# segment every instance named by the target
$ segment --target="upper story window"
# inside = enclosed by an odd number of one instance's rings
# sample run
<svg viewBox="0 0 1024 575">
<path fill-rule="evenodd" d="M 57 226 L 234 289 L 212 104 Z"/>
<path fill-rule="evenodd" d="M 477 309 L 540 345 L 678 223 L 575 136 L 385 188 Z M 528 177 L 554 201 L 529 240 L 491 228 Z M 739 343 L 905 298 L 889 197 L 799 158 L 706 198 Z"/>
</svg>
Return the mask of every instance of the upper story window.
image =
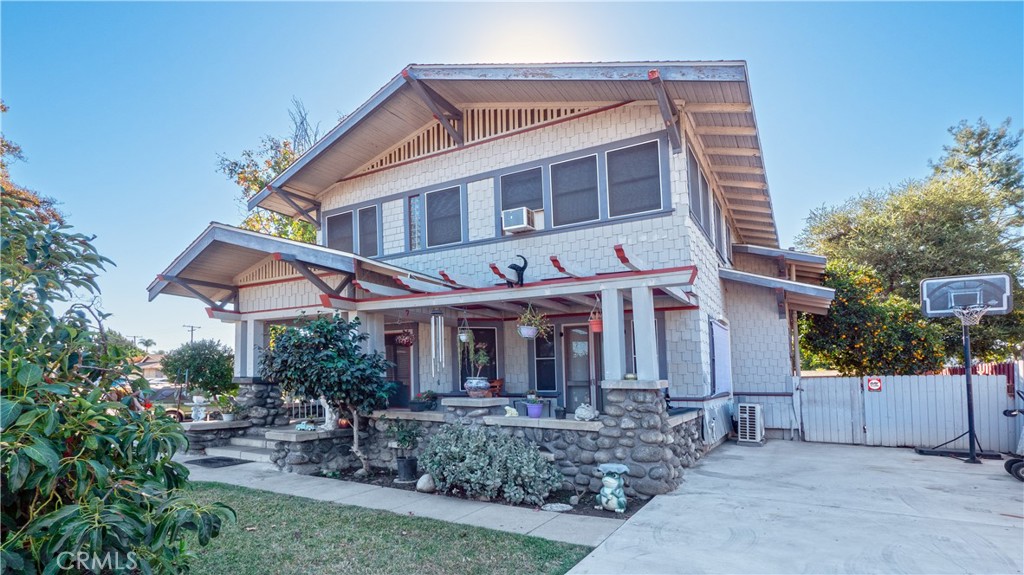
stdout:
<svg viewBox="0 0 1024 575">
<path fill-rule="evenodd" d="M 709 183 L 700 167 L 691 147 L 687 146 L 687 177 L 690 207 L 690 213 L 704 232 L 710 236 L 712 229 L 711 222 L 711 193 Z"/>
<path fill-rule="evenodd" d="M 661 177 L 658 140 L 607 152 L 609 216 L 614 217 L 658 210 L 662 208 Z"/>
<path fill-rule="evenodd" d="M 349 211 L 336 215 L 327 218 L 327 247 L 349 253 L 354 253 L 354 229 L 353 212 Z"/>
<path fill-rule="evenodd" d="M 599 210 L 597 160 L 597 156 L 588 156 L 551 165 L 552 222 L 554 226 L 560 226 L 597 220 L 600 216 Z"/>
<path fill-rule="evenodd" d="M 378 240 L 378 223 L 377 213 L 378 211 L 376 206 L 370 206 L 359 210 L 358 215 L 359 244 L 358 249 L 359 255 L 370 257 L 379 255 Z"/>
<path fill-rule="evenodd" d="M 501 211 L 520 207 L 525 207 L 532 210 L 543 210 L 543 199 L 542 168 L 535 168 L 500 176 L 500 187 Z"/>
<path fill-rule="evenodd" d="M 453 187 L 447 189 L 426 193 L 426 225 L 427 247 L 431 247 L 462 242 L 462 225 L 461 192 L 460 187 Z"/>
<path fill-rule="evenodd" d="M 409 242 L 408 246 L 410 251 L 422 249 L 423 245 L 423 196 L 418 194 L 407 197 L 407 206 L 408 236 Z"/>
<path fill-rule="evenodd" d="M 725 232 L 725 222 L 723 212 L 720 203 L 716 200 L 714 201 L 715 233 L 715 244 L 720 255 L 724 258 L 726 257 Z"/>
</svg>

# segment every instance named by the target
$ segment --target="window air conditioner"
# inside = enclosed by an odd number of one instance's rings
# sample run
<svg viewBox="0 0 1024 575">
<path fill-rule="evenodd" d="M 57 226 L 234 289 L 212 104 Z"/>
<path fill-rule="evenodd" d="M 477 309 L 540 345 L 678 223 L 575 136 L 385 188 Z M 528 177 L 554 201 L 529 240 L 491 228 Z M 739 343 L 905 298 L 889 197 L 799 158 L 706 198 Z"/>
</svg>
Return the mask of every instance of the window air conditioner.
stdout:
<svg viewBox="0 0 1024 575">
<path fill-rule="evenodd" d="M 738 444 L 743 445 L 764 445 L 764 428 L 762 410 L 761 404 L 739 403 L 738 408 Z"/>
<path fill-rule="evenodd" d="M 534 219 L 534 211 L 525 207 L 520 207 L 502 211 L 502 228 L 503 232 L 516 233 L 535 230 Z"/>
</svg>

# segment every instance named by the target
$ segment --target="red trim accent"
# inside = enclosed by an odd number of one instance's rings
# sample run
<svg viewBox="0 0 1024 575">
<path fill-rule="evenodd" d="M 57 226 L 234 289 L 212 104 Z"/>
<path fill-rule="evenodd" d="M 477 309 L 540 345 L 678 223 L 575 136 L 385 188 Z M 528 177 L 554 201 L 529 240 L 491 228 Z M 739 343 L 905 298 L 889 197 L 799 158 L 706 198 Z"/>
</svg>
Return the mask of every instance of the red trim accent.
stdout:
<svg viewBox="0 0 1024 575">
<path fill-rule="evenodd" d="M 332 300 L 345 301 L 349 302 L 364 301 L 366 300 L 357 300 L 350 298 L 325 294 L 320 294 L 320 299 L 322 307 L 326 307 L 334 309 L 330 302 Z M 300 307 L 316 307 L 314 306 L 297 306 Z M 276 308 L 279 309 L 291 309 L 289 308 Z M 273 311 L 272 309 L 267 311 Z"/>
<path fill-rule="evenodd" d="M 409 78 L 409 73 L 408 68 L 401 70 L 401 76 L 404 78 Z"/>
<path fill-rule="evenodd" d="M 621 107 L 630 104 L 633 100 L 614 104 L 579 114 L 541 124 L 471 143 L 458 147 L 401 162 L 345 178 L 339 179 L 336 183 L 346 182 L 383 171 L 403 166 L 424 160 L 463 150 L 509 137 L 552 126 Z"/>
<path fill-rule="evenodd" d="M 630 269 L 635 270 L 640 270 L 637 266 L 631 263 L 628 257 L 625 252 L 624 248 L 622 244 L 616 244 L 613 248 L 617 257 L 623 265 Z"/>
<path fill-rule="evenodd" d="M 463 287 L 455 281 L 449 276 L 445 270 L 439 270 L 439 275 L 448 283 L 458 287 Z"/>
<path fill-rule="evenodd" d="M 564 267 L 560 262 L 557 256 L 549 256 L 549 258 L 556 270 L 563 274 L 568 276 L 572 276 Z"/>
<path fill-rule="evenodd" d="M 524 287 L 557 285 L 571 283 L 575 283 L 597 279 L 615 279 L 627 277 L 642 277 L 659 273 L 689 271 L 691 274 L 688 285 L 692 285 L 697 276 L 698 270 L 695 265 L 651 270 L 616 272 L 583 278 L 559 278 L 524 284 Z M 417 298 L 426 294 L 420 293 L 413 294 L 363 299 L 358 301 L 363 302 Z M 478 293 L 509 289 L 506 285 L 477 288 L 464 288 L 465 292 L 460 289 L 460 293 Z M 426 295 L 436 295 L 455 292 L 432 292 Z M 487 302 L 472 302 L 486 306 Z M 548 297 L 560 297 L 556 295 Z"/>
<path fill-rule="evenodd" d="M 392 276 L 393 281 L 394 281 L 401 287 L 412 291 L 416 291 L 402 280 L 401 276 Z M 411 295 L 420 295 L 418 293 Z"/>
<path fill-rule="evenodd" d="M 502 273 L 495 263 L 490 263 L 489 266 L 492 272 L 496 275 L 501 279 L 505 281 L 509 281 L 506 275 Z"/>
<path fill-rule="evenodd" d="M 660 78 L 660 74 L 658 70 L 656 69 L 652 69 L 648 71 L 648 80 L 654 80 Z"/>
<path fill-rule="evenodd" d="M 272 256 L 274 260 L 281 261 L 282 259 L 282 253 L 280 252 L 273 252 Z"/>
</svg>

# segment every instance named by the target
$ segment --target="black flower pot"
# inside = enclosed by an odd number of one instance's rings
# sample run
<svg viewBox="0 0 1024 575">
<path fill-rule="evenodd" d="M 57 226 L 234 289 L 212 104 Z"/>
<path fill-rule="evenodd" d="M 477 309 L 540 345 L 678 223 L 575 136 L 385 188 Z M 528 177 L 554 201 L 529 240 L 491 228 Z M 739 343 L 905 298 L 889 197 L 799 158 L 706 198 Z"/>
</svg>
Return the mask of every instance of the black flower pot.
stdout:
<svg viewBox="0 0 1024 575">
<path fill-rule="evenodd" d="M 418 459 L 415 457 L 398 457 L 397 460 L 398 481 L 413 481 L 417 480 L 417 475 Z"/>
<path fill-rule="evenodd" d="M 409 405 L 410 411 L 415 412 L 421 412 L 426 411 L 429 407 L 431 402 L 414 400 L 410 400 Z"/>
</svg>

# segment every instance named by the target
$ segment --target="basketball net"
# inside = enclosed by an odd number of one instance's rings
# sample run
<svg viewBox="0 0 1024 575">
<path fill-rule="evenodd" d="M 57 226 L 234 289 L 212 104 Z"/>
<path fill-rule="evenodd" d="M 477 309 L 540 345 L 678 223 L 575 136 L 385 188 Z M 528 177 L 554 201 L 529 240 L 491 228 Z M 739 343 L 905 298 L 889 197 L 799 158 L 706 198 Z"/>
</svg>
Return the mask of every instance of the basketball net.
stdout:
<svg viewBox="0 0 1024 575">
<path fill-rule="evenodd" d="M 990 306 L 984 305 L 973 305 L 954 309 L 953 314 L 960 319 L 962 326 L 971 326 L 978 325 L 982 317 L 988 310 Z"/>
</svg>

